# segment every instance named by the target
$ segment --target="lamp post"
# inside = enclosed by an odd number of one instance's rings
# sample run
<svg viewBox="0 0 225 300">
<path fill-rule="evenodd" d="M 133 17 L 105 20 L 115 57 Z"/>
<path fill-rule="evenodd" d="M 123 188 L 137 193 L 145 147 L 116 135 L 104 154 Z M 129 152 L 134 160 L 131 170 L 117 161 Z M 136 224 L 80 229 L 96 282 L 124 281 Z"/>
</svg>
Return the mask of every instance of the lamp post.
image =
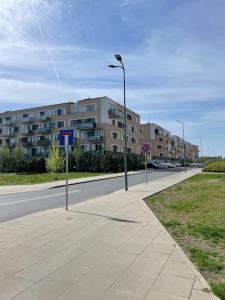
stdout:
<svg viewBox="0 0 225 300">
<path fill-rule="evenodd" d="M 122 65 L 108 65 L 108 67 L 113 68 L 121 68 L 123 71 L 123 87 L 124 105 L 124 132 L 125 136 L 124 141 L 124 163 L 125 181 L 125 190 L 128 191 L 128 185 L 127 166 L 127 118 L 126 99 L 126 90 L 125 71 L 125 67 L 123 63 L 122 58 L 120 54 L 116 54 L 115 56 L 116 60 Z"/>
<path fill-rule="evenodd" d="M 184 128 L 184 122 L 180 120 L 177 120 L 177 122 L 182 123 L 183 133 L 183 155 L 184 167 L 184 171 L 186 174 L 186 150 L 185 143 Z"/>
<path fill-rule="evenodd" d="M 198 138 L 200 142 L 200 146 L 201 158 L 202 160 L 202 138 L 201 137 L 197 137 L 197 140 Z"/>
</svg>

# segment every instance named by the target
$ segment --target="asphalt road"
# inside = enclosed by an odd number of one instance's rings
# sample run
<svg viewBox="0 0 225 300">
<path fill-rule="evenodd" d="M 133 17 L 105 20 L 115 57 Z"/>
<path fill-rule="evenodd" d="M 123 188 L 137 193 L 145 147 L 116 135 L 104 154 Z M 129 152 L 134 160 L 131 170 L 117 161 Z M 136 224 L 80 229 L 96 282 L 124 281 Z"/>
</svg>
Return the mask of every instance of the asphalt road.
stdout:
<svg viewBox="0 0 225 300">
<path fill-rule="evenodd" d="M 4 195 L 0 195 L 0 222 L 3 222 L 36 212 L 52 208 L 61 207 L 65 206 L 65 187 L 59 187 L 46 190 L 31 192 L 11 194 Z M 115 178 L 92 182 L 78 184 L 69 186 L 69 204 L 74 204 L 79 202 L 88 200 L 111 193 L 124 188 L 124 177 Z M 148 180 L 160 178 L 171 175 L 182 170 L 180 169 L 167 169 L 163 170 L 152 170 L 148 175 Z M 145 173 L 134 175 L 128 176 L 128 185 L 131 186 L 146 182 L 145 181 Z"/>
</svg>

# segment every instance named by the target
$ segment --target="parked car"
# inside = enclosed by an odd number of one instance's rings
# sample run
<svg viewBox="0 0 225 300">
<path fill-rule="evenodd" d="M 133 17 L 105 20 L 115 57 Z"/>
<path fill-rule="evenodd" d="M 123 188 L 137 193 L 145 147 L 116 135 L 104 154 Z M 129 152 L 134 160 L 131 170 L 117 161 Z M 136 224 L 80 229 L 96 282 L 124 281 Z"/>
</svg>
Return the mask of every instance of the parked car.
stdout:
<svg viewBox="0 0 225 300">
<path fill-rule="evenodd" d="M 181 163 L 177 162 L 176 162 L 173 164 L 177 167 L 181 167 L 183 165 Z"/>
<path fill-rule="evenodd" d="M 163 163 L 169 167 L 167 168 L 175 168 L 177 166 L 175 164 L 169 163 Z"/>
<path fill-rule="evenodd" d="M 158 169 L 168 168 L 168 167 L 167 163 L 165 163 L 162 161 L 152 160 L 154 161 L 150 161 L 147 165 L 147 167 Z"/>
</svg>

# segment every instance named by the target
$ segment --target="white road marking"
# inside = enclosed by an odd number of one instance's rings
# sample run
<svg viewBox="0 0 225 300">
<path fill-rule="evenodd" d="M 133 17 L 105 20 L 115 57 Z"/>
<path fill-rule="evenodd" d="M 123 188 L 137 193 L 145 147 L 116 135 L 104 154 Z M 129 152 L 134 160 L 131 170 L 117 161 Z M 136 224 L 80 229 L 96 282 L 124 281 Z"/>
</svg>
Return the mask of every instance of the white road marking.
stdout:
<svg viewBox="0 0 225 300">
<path fill-rule="evenodd" d="M 11 202 L 0 203 L 0 207 L 3 206 L 11 205 L 16 204 L 28 202 L 44 199 L 51 198 L 58 196 L 64 196 L 65 194 L 65 192 L 60 192 L 62 193 L 58 193 L 50 195 L 42 196 L 28 199 L 22 200 L 11 201 Z M 69 194 L 76 193 L 78 193 L 82 191 L 80 190 L 75 190 L 73 191 L 69 191 Z"/>
</svg>

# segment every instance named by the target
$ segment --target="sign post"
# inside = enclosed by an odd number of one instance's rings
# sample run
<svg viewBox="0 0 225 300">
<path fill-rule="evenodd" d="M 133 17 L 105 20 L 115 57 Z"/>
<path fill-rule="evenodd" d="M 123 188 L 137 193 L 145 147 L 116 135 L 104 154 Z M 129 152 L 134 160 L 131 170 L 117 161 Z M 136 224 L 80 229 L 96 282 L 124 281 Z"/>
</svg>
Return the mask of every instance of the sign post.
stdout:
<svg viewBox="0 0 225 300">
<path fill-rule="evenodd" d="M 60 130 L 60 146 L 64 146 L 65 147 L 66 157 L 66 171 L 65 175 L 66 183 L 66 210 L 68 210 L 68 161 L 69 145 L 73 145 L 74 143 L 74 131 L 72 130 Z"/>
<path fill-rule="evenodd" d="M 148 154 L 150 151 L 150 144 L 146 143 L 142 144 L 141 148 L 141 152 L 144 154 L 145 158 L 145 171 L 146 177 L 145 175 L 146 182 L 146 186 L 148 183 L 147 168 L 147 160 Z"/>
</svg>

